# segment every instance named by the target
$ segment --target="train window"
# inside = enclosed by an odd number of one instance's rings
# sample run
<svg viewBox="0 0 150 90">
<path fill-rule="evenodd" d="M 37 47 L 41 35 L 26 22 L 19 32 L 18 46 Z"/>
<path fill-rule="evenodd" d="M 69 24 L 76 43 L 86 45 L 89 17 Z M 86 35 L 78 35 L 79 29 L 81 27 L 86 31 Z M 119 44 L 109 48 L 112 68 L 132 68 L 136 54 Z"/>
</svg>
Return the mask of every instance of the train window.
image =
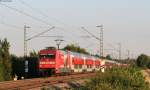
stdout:
<svg viewBox="0 0 150 90">
<path fill-rule="evenodd" d="M 90 68 L 88 64 L 87 67 L 88 68 Z"/>
<path fill-rule="evenodd" d="M 96 68 L 99 68 L 101 66 L 97 65 L 96 64 Z"/>
<path fill-rule="evenodd" d="M 78 65 L 74 65 L 74 68 L 77 69 L 78 69 Z"/>
<path fill-rule="evenodd" d="M 55 57 L 55 55 L 53 54 L 46 54 L 44 55 L 40 55 L 40 58 L 45 58 L 54 59 Z"/>
<path fill-rule="evenodd" d="M 92 65 L 90 65 L 90 68 L 92 68 Z"/>
<path fill-rule="evenodd" d="M 79 65 L 80 70 L 82 67 L 82 65 Z"/>
</svg>

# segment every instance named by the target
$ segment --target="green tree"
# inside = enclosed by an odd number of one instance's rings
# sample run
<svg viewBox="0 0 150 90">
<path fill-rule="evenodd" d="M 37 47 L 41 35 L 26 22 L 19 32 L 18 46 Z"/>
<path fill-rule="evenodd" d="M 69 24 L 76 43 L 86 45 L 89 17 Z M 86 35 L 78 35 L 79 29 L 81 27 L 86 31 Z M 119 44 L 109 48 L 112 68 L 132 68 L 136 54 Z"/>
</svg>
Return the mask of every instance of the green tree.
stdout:
<svg viewBox="0 0 150 90">
<path fill-rule="evenodd" d="M 13 76 L 16 75 L 18 76 L 18 78 L 22 76 L 24 76 L 24 70 L 25 66 L 24 68 L 25 64 L 24 61 L 24 57 L 18 57 L 14 55 L 11 55 L 12 65 L 12 74 Z"/>
<path fill-rule="evenodd" d="M 106 57 L 106 59 L 111 60 L 112 60 L 112 57 L 108 54 Z"/>
<path fill-rule="evenodd" d="M 30 52 L 30 57 L 38 57 L 39 55 L 39 53 L 34 50 Z"/>
<path fill-rule="evenodd" d="M 23 75 L 25 78 L 25 61 L 24 57 L 18 57 L 14 55 L 11 55 L 12 65 L 12 74 L 13 76 L 16 75 L 18 76 L 18 80 L 19 78 L 20 80 Z M 36 57 L 27 57 L 26 60 L 28 60 L 29 64 L 28 65 L 29 70 L 28 74 L 28 78 L 34 78 L 38 76 L 39 75 L 38 64 L 39 66 L 38 62 L 38 58 Z"/>
<path fill-rule="evenodd" d="M 81 46 L 76 46 L 73 44 L 71 44 L 66 46 L 62 49 L 65 50 L 69 50 L 75 52 L 77 52 L 85 54 L 89 54 L 86 50 L 86 49 L 79 47 Z"/>
<path fill-rule="evenodd" d="M 1 80 L 10 80 L 11 78 L 11 73 L 12 69 L 11 64 L 11 60 L 9 52 L 9 48 L 10 46 L 8 41 L 6 40 L 8 39 L 3 39 L 5 40 L 0 40 L 0 69 L 1 67 L 0 72 Z"/>
<path fill-rule="evenodd" d="M 142 53 L 139 57 L 138 55 L 137 62 L 137 66 L 142 67 L 146 67 L 150 66 L 149 63 L 150 65 L 150 59 L 147 55 L 143 54 Z"/>
</svg>

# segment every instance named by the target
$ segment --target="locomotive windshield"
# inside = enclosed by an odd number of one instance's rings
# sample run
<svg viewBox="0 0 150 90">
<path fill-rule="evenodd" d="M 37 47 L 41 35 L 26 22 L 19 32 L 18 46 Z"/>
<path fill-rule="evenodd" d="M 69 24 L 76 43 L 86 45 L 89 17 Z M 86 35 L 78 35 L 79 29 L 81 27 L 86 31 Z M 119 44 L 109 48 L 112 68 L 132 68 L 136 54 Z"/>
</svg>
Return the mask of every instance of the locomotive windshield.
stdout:
<svg viewBox="0 0 150 90">
<path fill-rule="evenodd" d="M 55 55 L 53 54 L 42 54 L 41 53 L 40 58 L 44 58 L 53 59 L 55 58 Z"/>
</svg>

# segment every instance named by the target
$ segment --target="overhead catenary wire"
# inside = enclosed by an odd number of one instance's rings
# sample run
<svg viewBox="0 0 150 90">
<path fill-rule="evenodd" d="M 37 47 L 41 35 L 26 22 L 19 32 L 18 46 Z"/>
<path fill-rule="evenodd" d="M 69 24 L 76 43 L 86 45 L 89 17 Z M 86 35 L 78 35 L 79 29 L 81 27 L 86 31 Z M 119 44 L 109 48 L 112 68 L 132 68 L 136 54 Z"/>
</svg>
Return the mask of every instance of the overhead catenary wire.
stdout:
<svg viewBox="0 0 150 90">
<path fill-rule="evenodd" d="M 74 39 L 72 38 L 77 39 L 73 36 L 75 36 L 75 34 L 71 32 L 68 34 L 70 37 L 70 38 Z M 61 27 L 59 27 L 57 26 L 56 28 L 61 30 L 65 32 L 65 29 Z"/>
<path fill-rule="evenodd" d="M 93 37 L 98 40 L 100 40 L 100 38 L 99 38 L 93 34 L 83 27 L 80 28 L 82 29 Z"/>
<path fill-rule="evenodd" d="M 4 21 L 4 18 L 1 14 L 0 16 L 1 16 L 0 20 L 1 18 L 0 23 L 1 25 L 5 25 L 5 26 L 17 29 L 22 29 L 22 27 L 19 27 L 19 26 L 7 23 Z"/>
<path fill-rule="evenodd" d="M 43 20 L 33 16 L 21 10 L 15 8 L 2 3 L 0 3 L 0 5 L 1 5 L 8 8 L 9 9 L 10 9 L 24 15 L 29 17 L 35 20 L 43 23 L 47 25 L 52 26 L 52 25 L 47 22 Z"/>
<path fill-rule="evenodd" d="M 48 25 L 53 26 L 47 22 L 42 20 L 43 19 L 40 19 L 29 14 L 20 10 L 9 6 L 5 4 L 0 3 L 0 5 L 2 5 L 10 9 L 22 14 L 31 18 L 35 20 L 39 21 Z M 47 15 L 38 10 L 38 11 L 37 10 L 37 9 L 32 8 L 29 4 L 26 3 L 22 0 L 23 1 L 19 0 L 21 3 L 29 7 L 33 10 L 35 10 L 38 12 L 42 15 L 46 17 L 49 17 Z M 87 33 L 91 35 L 94 36 L 97 40 L 98 38 L 93 35 L 92 35 L 93 34 L 88 31 L 82 28 L 84 31 L 89 32 Z M 59 23 L 61 23 L 65 25 L 66 25 L 66 24 L 59 21 Z M 56 19 L 55 18 L 55 20 L 56 20 Z M 57 19 L 57 21 L 58 21 L 58 20 Z"/>
<path fill-rule="evenodd" d="M 49 18 L 53 19 L 57 22 L 64 25 L 68 25 L 67 24 L 62 22 L 59 20 L 58 20 L 55 18 L 51 16 L 51 17 L 41 11 L 41 10 L 34 8 L 29 4 L 23 0 L 18 0 L 19 2 L 23 4 L 23 5 L 28 7 L 29 8 L 33 11 L 43 16 L 48 19 Z"/>
<path fill-rule="evenodd" d="M 75 36 L 74 38 L 75 34 L 71 32 L 67 35 L 69 35 L 69 40 L 67 36 L 67 40 L 65 40 L 65 42 L 69 42 L 73 44 L 73 41 L 75 42 L 77 41 L 74 41 L 76 39 Z M 57 29 L 64 31 L 66 33 L 64 28 L 58 27 L 54 27 Z"/>
<path fill-rule="evenodd" d="M 26 2 L 24 0 L 17 0 L 22 3 L 22 4 L 31 9 L 31 10 L 45 17 L 45 18 L 51 18 L 51 17 L 42 12 L 40 10 L 37 9 L 32 7 L 31 5 Z M 55 18 L 52 17 L 52 19 L 54 19 L 56 22 L 60 23 L 60 24 L 67 25 L 68 27 L 69 25 L 66 24 L 58 20 Z M 69 39 L 72 38 L 73 41 L 73 38 L 76 39 L 75 37 L 72 36 L 75 36 L 75 34 L 71 32 L 68 34 L 70 37 Z M 61 27 L 59 27 L 58 26 L 54 28 L 60 29 L 60 30 L 63 30 L 66 33 L 66 30 L 64 28 Z M 78 35 L 77 37 L 79 37 Z M 70 34 L 72 34 L 70 35 Z M 73 38 L 72 37 L 73 37 Z"/>
<path fill-rule="evenodd" d="M 47 30 L 37 34 L 27 39 L 27 41 L 28 41 L 41 35 L 45 33 L 50 31 L 51 30 L 55 28 L 54 26 L 51 28 L 50 28 Z"/>
<path fill-rule="evenodd" d="M 29 4 L 27 3 L 23 0 L 17 0 L 20 2 L 24 5 L 33 10 L 34 11 L 35 11 L 43 16 L 47 18 L 51 17 L 47 15 L 39 10 L 34 8 Z M 71 26 L 69 25 L 68 25 L 65 23 L 60 22 L 60 21 L 55 18 L 52 18 L 56 20 L 54 21 L 58 21 L 57 22 L 62 24 L 64 25 Z M 83 30 L 89 33 L 88 34 L 92 35 L 93 38 L 93 36 L 97 39 L 99 38 L 97 37 L 90 32 L 86 30 Z M 70 33 L 71 34 L 74 36 L 74 34 Z M 59 29 L 60 29 L 60 28 L 59 27 Z"/>
<path fill-rule="evenodd" d="M 63 36 L 50 36 L 46 35 L 48 36 L 38 36 L 41 37 L 52 37 L 63 38 Z"/>
<path fill-rule="evenodd" d="M 0 24 L 5 25 L 8 27 L 15 28 L 15 29 L 19 29 L 19 30 L 23 28 L 15 25 L 14 25 L 3 22 L 0 22 Z"/>
<path fill-rule="evenodd" d="M 33 16 L 27 13 L 17 9 L 4 4 L 2 4 L 0 3 L 2 5 L 8 8 L 18 12 L 31 18 L 46 24 L 49 25 L 49 23 L 44 21 L 43 20 Z M 48 16 L 44 14 L 39 11 L 41 14 L 42 15 L 48 18 Z M 61 22 L 58 22 L 65 25 L 67 25 Z M 71 33 L 74 37 L 75 36 L 74 32 L 73 34 Z M 35 10 L 34 8 L 30 7 L 31 8 Z M 91 35 L 89 31 L 88 34 L 90 34 Z M 98 39 L 97 36 L 96 39 Z M 70 33 L 68 34 L 70 35 Z M 27 5 L 27 4 L 26 3 L 26 5 Z M 57 19 L 57 21 L 58 21 L 58 20 Z M 70 26 L 70 25 L 69 24 L 69 26 Z M 85 31 L 85 30 L 84 29 L 84 31 Z M 87 32 L 87 31 L 86 30 L 86 32 Z M 71 37 L 72 39 L 72 36 Z"/>
<path fill-rule="evenodd" d="M 61 21 L 56 19 L 57 18 L 51 17 L 42 12 L 38 9 L 34 8 L 29 4 L 23 0 L 17 0 L 20 2 L 24 5 L 31 9 L 32 11 L 37 12 L 37 13 L 42 15 L 43 16 L 47 18 L 51 18 L 56 20 L 55 21 L 61 24 L 65 25 L 70 26 L 70 25 L 67 24 L 62 22 Z M 72 34 L 74 37 L 74 34 L 70 33 L 68 34 Z M 71 27 L 72 27 L 73 26 L 71 26 Z M 60 29 L 60 28 L 59 27 L 59 29 Z M 61 27 L 61 29 L 62 29 L 62 28 Z M 78 27 L 78 29 L 79 29 L 79 28 Z M 79 36 L 78 35 L 78 37 L 79 37 Z"/>
</svg>

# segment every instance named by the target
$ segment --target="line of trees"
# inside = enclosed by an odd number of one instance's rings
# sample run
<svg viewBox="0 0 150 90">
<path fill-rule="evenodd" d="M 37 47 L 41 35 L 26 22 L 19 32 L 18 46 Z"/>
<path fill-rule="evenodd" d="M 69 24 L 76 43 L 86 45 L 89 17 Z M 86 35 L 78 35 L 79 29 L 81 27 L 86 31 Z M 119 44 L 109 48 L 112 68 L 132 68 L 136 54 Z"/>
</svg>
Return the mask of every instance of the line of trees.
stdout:
<svg viewBox="0 0 150 90">
<path fill-rule="evenodd" d="M 90 53 L 85 50 L 87 49 L 82 48 L 79 46 L 73 45 L 75 44 L 69 44 L 71 45 L 67 45 L 62 49 L 65 50 L 69 50 L 75 52 L 86 54 L 88 54 Z"/>
<path fill-rule="evenodd" d="M 16 74 L 18 77 L 18 79 L 22 77 L 23 76 L 25 76 L 25 61 L 24 57 L 18 57 L 14 55 L 11 55 L 9 52 L 10 45 L 6 38 L 3 40 L 0 39 L 0 81 L 3 81 L 12 80 Z M 38 53 L 34 52 L 36 51 L 31 51 L 33 52 L 30 52 L 30 56 L 28 57 L 27 58 L 28 62 L 29 60 L 29 70 L 28 75 L 29 77 L 27 78 L 36 77 L 38 76 Z"/>
</svg>

